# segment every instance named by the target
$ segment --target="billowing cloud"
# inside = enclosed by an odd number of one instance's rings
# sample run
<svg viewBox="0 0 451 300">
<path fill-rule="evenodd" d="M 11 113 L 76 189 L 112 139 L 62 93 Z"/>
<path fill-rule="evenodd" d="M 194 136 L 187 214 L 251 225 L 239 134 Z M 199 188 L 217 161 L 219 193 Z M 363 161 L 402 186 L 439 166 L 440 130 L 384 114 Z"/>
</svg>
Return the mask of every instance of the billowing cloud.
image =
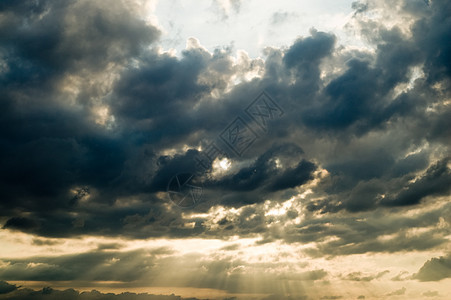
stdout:
<svg viewBox="0 0 451 300">
<path fill-rule="evenodd" d="M 422 281 L 438 281 L 447 278 L 451 278 L 451 256 L 443 256 L 438 258 L 433 258 L 427 261 L 416 274 L 413 275 L 413 278 Z"/>
<path fill-rule="evenodd" d="M 60 238 L 108 237 L 127 240 L 131 245 L 136 240 L 199 238 L 206 241 L 229 241 L 219 256 L 204 257 L 199 253 L 169 259 L 173 251 L 128 248 L 116 241 L 95 245 L 95 250 L 65 255 L 1 258 L 0 279 L 12 281 L 68 280 L 138 282 L 147 276 L 158 281 L 154 271 L 167 274 L 162 283 L 172 280 L 182 287 L 219 289 L 231 293 L 256 292 L 239 281 L 243 278 L 259 277 L 266 297 L 284 297 L 280 282 L 305 281 L 312 285 L 325 284 L 330 280 L 369 284 L 392 278 L 391 284 L 417 279 L 421 283 L 449 278 L 449 255 L 431 259 L 412 276 L 414 270 L 349 270 L 332 273 L 323 265 L 304 269 L 252 263 L 240 258 L 239 251 L 246 251 L 238 239 L 254 239 L 254 246 L 285 245 L 301 256 L 332 260 L 353 255 L 390 255 L 424 251 L 426 257 L 440 256 L 447 248 L 451 231 L 450 89 L 451 83 L 451 5 L 448 0 L 422 1 L 399 1 L 371 0 L 352 4 L 353 13 L 346 17 L 346 29 L 354 34 L 354 45 L 337 34 L 312 28 L 306 36 L 295 36 L 282 47 L 262 45 L 262 57 L 250 57 L 245 50 L 236 50 L 230 41 L 208 48 L 194 36 L 188 39 L 186 49 L 180 53 L 160 47 L 166 30 L 142 1 L 3 1 L 0 5 L 0 223 L 3 233 L 24 232 L 32 236 L 28 242 L 35 247 L 59 247 Z M 244 1 L 212 1 L 210 9 L 228 25 L 228 19 L 249 8 Z M 279 8 L 270 14 L 273 28 L 286 28 L 303 15 Z M 22 297 L 40 294 L 1 281 L 0 290 Z M 188 208 L 172 202 L 168 190 L 191 199 L 198 204 Z M 379 293 L 391 296 L 406 296 L 411 288 L 407 284 Z M 51 291 L 51 298 L 72 293 L 75 300 L 93 297 L 73 291 Z M 347 298 L 343 293 L 317 294 L 324 299 Z M 196 176 L 192 182 L 177 182 L 179 173 Z M 161 266 L 184 265 L 187 270 L 162 271 Z M 189 271 L 197 270 L 201 276 L 186 282 Z M 436 295 L 424 289 L 424 297 Z M 180 191 L 169 190 L 181 184 Z M 270 285 L 275 277 L 279 286 Z M 300 297 L 306 297 L 298 286 Z"/>
<path fill-rule="evenodd" d="M 167 235 L 154 231 L 168 214 L 180 219 L 178 212 L 166 210 L 167 199 L 158 192 L 165 192 L 169 180 L 177 173 L 195 169 L 199 146 L 205 147 L 220 136 L 222 130 L 237 116 L 243 116 L 246 105 L 243 101 L 266 89 L 285 111 L 284 116 L 271 124 L 266 133 L 256 130 L 260 138 L 241 158 L 226 153 L 237 167 L 221 178 L 208 179 L 212 204 L 239 206 L 262 202 L 269 198 L 282 202 L 316 177 L 312 173 L 322 167 L 331 174 L 314 188 L 322 200 L 309 203 L 308 210 L 326 212 L 372 210 L 381 206 L 417 205 L 426 198 L 449 194 L 450 171 L 445 149 L 443 130 L 433 129 L 440 124 L 445 131 L 449 107 L 445 101 L 447 70 L 438 63 L 447 58 L 442 55 L 434 57 L 429 47 L 420 47 L 421 36 L 445 25 L 439 21 L 446 6 L 439 0 L 425 13 L 417 17 L 411 27 L 412 37 L 395 26 L 390 28 L 366 20 L 365 14 L 370 6 L 355 13 L 355 24 L 376 48 L 375 54 L 340 49 L 334 34 L 311 30 L 311 36 L 299 38 L 287 49 L 267 49 L 262 76 L 233 85 L 233 81 L 252 69 L 260 60 L 237 61 L 228 49 L 210 52 L 193 39 L 189 48 L 178 57 L 147 47 L 158 40 L 159 30 L 139 18 L 127 1 L 105 6 L 97 2 L 76 1 L 56 5 L 49 2 L 14 4 L 3 4 L 2 46 L 5 68 L 2 74 L 3 97 L 2 200 L 2 210 L 8 218 L 3 227 L 54 236 L 85 233 L 120 234 L 134 220 L 143 220 L 132 225 L 153 227 L 147 234 L 141 230 L 139 236 Z M 342 71 L 326 75 L 325 59 Z M 338 155 L 316 149 L 325 143 L 338 150 Z M 410 83 L 417 69 L 421 67 L 423 76 Z M 118 204 L 133 199 L 135 205 L 124 208 Z M 436 34 L 430 43 L 446 40 Z M 281 167 L 276 166 L 281 160 L 290 161 Z M 416 147 L 423 147 L 421 151 L 409 154 Z M 102 216 L 93 216 L 102 206 Z M 61 24 L 47 31 L 49 24 Z M 399 127 L 409 121 L 410 128 Z M 401 86 L 411 84 L 408 88 L 400 91 Z M 422 177 L 412 183 L 413 176 Z M 15 26 L 26 21 L 27 26 Z"/>
</svg>

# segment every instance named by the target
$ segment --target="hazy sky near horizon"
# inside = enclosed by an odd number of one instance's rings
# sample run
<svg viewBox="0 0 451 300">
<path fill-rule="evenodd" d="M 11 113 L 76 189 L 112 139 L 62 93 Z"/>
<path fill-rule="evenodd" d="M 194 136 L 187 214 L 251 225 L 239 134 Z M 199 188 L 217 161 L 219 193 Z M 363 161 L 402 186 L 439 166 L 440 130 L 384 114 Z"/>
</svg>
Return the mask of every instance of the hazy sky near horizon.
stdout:
<svg viewBox="0 0 451 300">
<path fill-rule="evenodd" d="M 187 1 L 106 0 L 20 1 L 0 1 L 0 299 L 330 299 L 450 299 L 451 290 L 451 2 L 445 0 L 279 1 L 235 0 Z"/>
</svg>

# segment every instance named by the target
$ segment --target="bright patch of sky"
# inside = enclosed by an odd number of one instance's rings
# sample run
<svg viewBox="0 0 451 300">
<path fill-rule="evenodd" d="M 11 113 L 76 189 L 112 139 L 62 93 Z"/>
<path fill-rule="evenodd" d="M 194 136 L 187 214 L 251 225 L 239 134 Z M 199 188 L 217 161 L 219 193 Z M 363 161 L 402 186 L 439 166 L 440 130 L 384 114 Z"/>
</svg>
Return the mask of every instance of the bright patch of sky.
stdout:
<svg viewBox="0 0 451 300">
<path fill-rule="evenodd" d="M 154 7 L 154 15 L 163 33 L 159 44 L 164 50 L 175 49 L 178 56 L 185 49 L 187 40 L 191 37 L 197 38 L 203 46 L 212 51 L 216 48 L 231 47 L 236 50 L 243 49 L 253 58 L 262 55 L 262 50 L 266 47 L 286 47 L 292 44 L 297 37 L 309 35 L 309 29 L 314 28 L 320 31 L 333 32 L 341 44 L 358 43 L 353 36 L 346 33 L 344 27 L 353 16 L 352 0 L 334 0 L 312 1 L 307 0 L 295 1 L 290 0 L 266 1 L 251 0 L 247 1 L 227 0 L 205 1 L 195 1 L 170 0 L 168 1 L 159 1 Z"/>
</svg>

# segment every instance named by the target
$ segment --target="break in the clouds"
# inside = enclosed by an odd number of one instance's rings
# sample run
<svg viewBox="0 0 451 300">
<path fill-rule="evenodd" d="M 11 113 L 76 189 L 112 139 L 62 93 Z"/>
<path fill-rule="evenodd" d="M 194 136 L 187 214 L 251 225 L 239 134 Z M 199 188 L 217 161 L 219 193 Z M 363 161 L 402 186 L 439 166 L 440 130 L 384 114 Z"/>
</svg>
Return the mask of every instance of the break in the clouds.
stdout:
<svg viewBox="0 0 451 300">
<path fill-rule="evenodd" d="M 0 213 L 4 248 L 0 262 L 0 292 L 12 299 L 70 297 L 89 300 L 97 295 L 69 290 L 32 291 L 19 287 L 24 282 L 73 282 L 72 288 L 92 286 L 108 281 L 125 291 L 133 287 L 175 287 L 185 296 L 207 288 L 215 291 L 213 297 L 253 297 L 281 299 L 295 295 L 304 299 L 372 299 L 378 297 L 446 297 L 450 290 L 431 283 L 450 281 L 451 171 L 450 141 L 451 137 L 451 4 L 444 0 L 364 1 L 318 5 L 266 4 L 257 5 L 252 1 L 213 1 L 187 7 L 185 2 L 123 1 L 39 1 L 4 1 L 0 3 Z M 184 209 L 174 204 L 167 192 L 173 179 L 181 173 L 196 174 L 202 194 L 197 205 Z M 199 171 L 199 157 L 209 156 L 212 144 L 221 151 Z M 254 261 L 251 254 L 282 248 L 266 260 Z M 183 250 L 185 241 L 203 241 L 204 248 Z M 307 29 L 302 26 L 316 14 L 321 22 Z M 241 122 L 249 135 L 233 132 L 235 122 Z M 228 34 L 218 43 L 224 28 L 236 33 L 236 44 Z M 241 149 L 235 149 L 226 140 L 235 134 Z M 85 239 L 109 239 L 108 244 L 79 242 Z M 25 250 L 24 245 L 30 245 L 30 253 L 13 252 L 7 245 Z M 153 244 L 169 243 L 165 247 L 149 248 L 143 241 Z M 352 262 L 357 256 L 363 263 L 346 265 L 342 261 Z M 149 294 L 132 297 L 160 299 Z M 188 18 L 194 10 L 200 18 Z M 259 36 L 258 42 L 246 36 Z M 190 28 L 198 30 L 185 36 Z M 258 114 L 250 113 L 258 105 Z M 371 261 L 377 255 L 380 264 Z"/>
</svg>

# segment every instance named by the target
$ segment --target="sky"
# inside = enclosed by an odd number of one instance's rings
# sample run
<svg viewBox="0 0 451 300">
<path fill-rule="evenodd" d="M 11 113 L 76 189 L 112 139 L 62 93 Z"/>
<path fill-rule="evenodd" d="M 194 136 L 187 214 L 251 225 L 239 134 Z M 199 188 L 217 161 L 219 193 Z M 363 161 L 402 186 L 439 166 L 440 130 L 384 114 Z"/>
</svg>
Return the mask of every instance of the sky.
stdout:
<svg viewBox="0 0 451 300">
<path fill-rule="evenodd" d="M 307 299 L 451 299 L 451 2 L 446 0 L 272 1 L 242 0 L 60 0 L 2 0 L 0 10 L 0 299 L 65 299 L 69 300 L 110 299 L 168 300 L 229 299 L 282 300 Z"/>
</svg>

